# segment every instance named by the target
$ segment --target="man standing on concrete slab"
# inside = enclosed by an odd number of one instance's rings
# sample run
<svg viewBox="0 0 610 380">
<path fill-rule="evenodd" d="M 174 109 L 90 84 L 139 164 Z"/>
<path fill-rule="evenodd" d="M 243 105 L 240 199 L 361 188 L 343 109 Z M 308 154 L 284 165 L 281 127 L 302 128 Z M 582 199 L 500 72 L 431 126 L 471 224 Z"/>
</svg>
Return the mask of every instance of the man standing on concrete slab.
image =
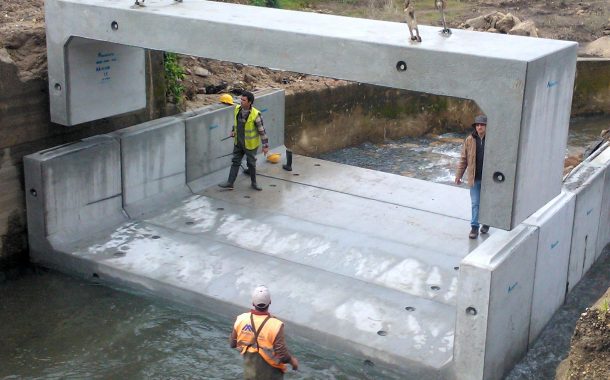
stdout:
<svg viewBox="0 0 610 380">
<path fill-rule="evenodd" d="M 235 322 L 230 338 L 230 346 L 237 349 L 244 357 L 244 380 L 270 380 L 283 379 L 283 374 L 287 370 L 286 363 L 290 363 L 293 369 L 297 371 L 299 363 L 296 357 L 291 355 L 286 346 L 283 322 L 269 314 L 268 310 L 271 300 L 269 291 L 266 286 L 262 285 L 255 288 L 252 295 L 252 304 L 254 308 L 249 311 L 238 316 Z"/>
<path fill-rule="evenodd" d="M 477 239 L 479 232 L 479 210 L 482 172 L 484 156 L 485 138 L 487 119 L 486 115 L 480 115 L 476 117 L 472 126 L 475 130 L 466 138 L 463 145 L 455 179 L 455 183 L 459 186 L 462 182 L 462 177 L 465 171 L 467 171 L 470 190 L 472 212 L 471 221 L 471 230 L 469 234 L 469 239 Z M 487 233 L 490 227 L 484 224 L 480 230 L 481 234 Z"/>
<path fill-rule="evenodd" d="M 232 164 L 227 182 L 218 185 L 222 188 L 229 189 L 233 189 L 243 156 L 246 155 L 248 169 L 251 180 L 251 187 L 256 190 L 260 191 L 263 189 L 257 185 L 256 178 L 256 153 L 261 142 L 263 146 L 262 151 L 266 155 L 268 151 L 268 141 L 263 124 L 262 116 L 259 110 L 253 107 L 254 95 L 250 92 L 245 91 L 241 96 L 241 105 L 235 107 L 233 129 L 230 136 L 234 138 L 234 147 L 233 151 Z"/>
</svg>

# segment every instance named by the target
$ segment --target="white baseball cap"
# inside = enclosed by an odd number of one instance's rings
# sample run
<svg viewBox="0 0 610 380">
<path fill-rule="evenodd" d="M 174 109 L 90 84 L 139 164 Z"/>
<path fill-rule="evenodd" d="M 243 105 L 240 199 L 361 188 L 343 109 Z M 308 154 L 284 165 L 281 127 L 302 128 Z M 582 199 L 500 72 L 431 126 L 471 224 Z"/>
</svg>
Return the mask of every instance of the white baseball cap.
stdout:
<svg viewBox="0 0 610 380">
<path fill-rule="evenodd" d="M 252 294 L 252 304 L 257 307 L 262 308 L 266 308 L 271 302 L 270 293 L 267 287 L 263 285 L 258 285 L 254 290 Z"/>
</svg>

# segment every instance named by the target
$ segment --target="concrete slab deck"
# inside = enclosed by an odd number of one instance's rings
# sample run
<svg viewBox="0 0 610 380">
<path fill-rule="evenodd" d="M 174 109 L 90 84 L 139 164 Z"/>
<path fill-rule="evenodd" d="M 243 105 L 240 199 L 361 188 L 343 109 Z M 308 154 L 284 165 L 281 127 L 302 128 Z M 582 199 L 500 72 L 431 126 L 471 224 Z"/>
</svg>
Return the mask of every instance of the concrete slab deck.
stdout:
<svg viewBox="0 0 610 380">
<path fill-rule="evenodd" d="M 317 330 L 329 340 L 351 345 L 354 350 L 367 356 L 404 367 L 424 377 L 436 376 L 452 362 L 457 283 L 460 260 L 485 240 L 467 240 L 469 197 L 466 189 L 424 182 L 425 191 L 411 191 L 418 180 L 295 155 L 293 173 L 282 170 L 280 165 L 259 162 L 259 183 L 265 189 L 260 193 L 249 188 L 249 177 L 240 174 L 234 191 L 222 191 L 214 185 L 154 215 L 124 223 L 116 229 L 58 248 L 68 254 L 88 261 L 102 273 L 129 273 L 129 281 L 146 285 L 149 279 L 212 301 L 247 308 L 252 287 L 263 282 L 270 287 L 273 297 L 272 312 L 296 329 Z M 494 229 L 491 234 L 506 234 Z"/>
</svg>

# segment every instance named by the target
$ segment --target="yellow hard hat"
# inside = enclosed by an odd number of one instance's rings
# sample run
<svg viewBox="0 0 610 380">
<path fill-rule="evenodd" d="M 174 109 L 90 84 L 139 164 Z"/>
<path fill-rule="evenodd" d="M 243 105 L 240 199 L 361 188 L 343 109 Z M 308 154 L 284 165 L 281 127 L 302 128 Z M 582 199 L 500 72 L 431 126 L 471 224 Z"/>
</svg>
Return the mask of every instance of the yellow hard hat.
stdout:
<svg viewBox="0 0 610 380">
<path fill-rule="evenodd" d="M 267 161 L 268 161 L 275 164 L 275 163 L 279 163 L 281 159 L 281 154 L 279 153 L 272 153 L 268 155 L 267 156 Z"/>
<path fill-rule="evenodd" d="M 228 94 L 222 94 L 219 99 L 220 102 L 225 104 L 232 105 L 234 104 L 232 96 Z"/>
</svg>

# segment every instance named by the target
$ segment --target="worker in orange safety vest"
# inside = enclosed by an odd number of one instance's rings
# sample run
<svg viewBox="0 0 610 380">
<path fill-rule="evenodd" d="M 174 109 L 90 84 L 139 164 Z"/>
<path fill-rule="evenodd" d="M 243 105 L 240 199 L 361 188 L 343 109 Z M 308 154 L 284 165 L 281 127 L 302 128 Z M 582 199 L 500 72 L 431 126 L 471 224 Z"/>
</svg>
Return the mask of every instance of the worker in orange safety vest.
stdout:
<svg viewBox="0 0 610 380">
<path fill-rule="evenodd" d="M 254 308 L 249 311 L 238 316 L 235 322 L 230 338 L 230 346 L 237 349 L 244 357 L 244 380 L 268 380 L 283 379 L 283 374 L 287 371 L 286 363 L 290 363 L 293 370 L 297 370 L 299 363 L 296 357 L 292 356 L 286 346 L 283 323 L 268 312 L 271 301 L 270 292 L 266 286 L 262 285 L 255 288 L 252 295 L 252 304 Z"/>
</svg>

